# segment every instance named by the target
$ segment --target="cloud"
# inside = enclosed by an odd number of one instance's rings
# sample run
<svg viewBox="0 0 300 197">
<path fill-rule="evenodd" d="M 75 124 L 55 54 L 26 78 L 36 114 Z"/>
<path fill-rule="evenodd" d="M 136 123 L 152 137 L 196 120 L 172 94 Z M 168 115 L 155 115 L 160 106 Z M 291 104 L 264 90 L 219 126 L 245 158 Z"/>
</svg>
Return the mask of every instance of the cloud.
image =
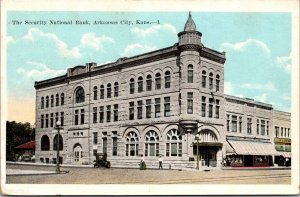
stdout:
<svg viewBox="0 0 300 197">
<path fill-rule="evenodd" d="M 262 90 L 276 91 L 275 85 L 271 82 L 269 82 L 265 84 L 253 83 L 245 83 L 241 85 L 241 87 L 247 89 Z"/>
<path fill-rule="evenodd" d="M 240 52 L 244 51 L 249 47 L 254 46 L 258 47 L 263 51 L 268 54 L 272 53 L 271 52 L 271 51 L 265 43 L 261 41 L 256 39 L 251 39 L 251 38 L 243 42 L 233 43 L 223 43 L 221 46 L 221 51 L 224 50 L 231 50 Z"/>
<path fill-rule="evenodd" d="M 69 49 L 68 45 L 57 37 L 56 34 L 52 33 L 46 33 L 37 28 L 30 28 L 27 33 L 27 34 L 22 37 L 21 39 L 33 42 L 43 42 L 43 39 L 45 39 L 52 42 L 56 45 L 58 52 L 62 57 L 69 58 L 80 58 L 81 56 L 80 52 L 78 47 L 74 47 L 70 49 Z"/>
<path fill-rule="evenodd" d="M 103 44 L 106 43 L 114 43 L 114 40 L 110 37 L 104 35 L 96 37 L 98 36 L 94 33 L 85 33 L 87 34 L 83 34 L 80 40 L 80 46 L 85 47 L 89 47 L 93 48 L 98 51 L 99 50 L 103 51 Z"/>
<path fill-rule="evenodd" d="M 169 32 L 173 34 L 176 34 L 177 30 L 176 30 L 175 26 L 174 26 L 170 24 L 165 24 L 161 25 L 155 25 L 151 27 L 144 29 L 135 27 L 131 29 L 131 32 L 141 37 L 146 37 L 159 32 L 160 30 Z"/>
<path fill-rule="evenodd" d="M 234 96 L 242 98 L 245 97 L 241 94 L 236 92 L 236 90 L 235 86 L 232 82 L 224 81 L 224 92 L 225 94 Z"/>
<path fill-rule="evenodd" d="M 13 37 L 11 36 L 6 36 L 6 43 L 8 44 L 15 41 Z"/>
<path fill-rule="evenodd" d="M 139 54 L 155 50 L 158 48 L 155 46 L 144 45 L 137 43 L 134 44 L 131 44 L 127 46 L 124 50 L 124 52 L 120 55 L 123 56 L 130 56 Z"/>
<path fill-rule="evenodd" d="M 276 63 L 288 73 L 291 73 L 291 54 L 290 52 L 289 56 L 286 56 L 276 57 Z"/>
<path fill-rule="evenodd" d="M 265 93 L 262 94 L 258 96 L 255 96 L 254 99 L 260 102 L 267 103 L 267 94 Z"/>
<path fill-rule="evenodd" d="M 20 68 L 17 69 L 17 73 L 18 73 L 27 77 L 32 80 L 39 80 L 51 77 L 53 77 L 65 74 L 66 72 L 66 70 L 60 70 L 50 69 L 47 65 L 40 63 L 29 61 L 25 63 L 28 65 L 32 65 L 38 68 L 36 68 L 29 70 L 26 71 L 25 69 L 20 67 Z"/>
</svg>

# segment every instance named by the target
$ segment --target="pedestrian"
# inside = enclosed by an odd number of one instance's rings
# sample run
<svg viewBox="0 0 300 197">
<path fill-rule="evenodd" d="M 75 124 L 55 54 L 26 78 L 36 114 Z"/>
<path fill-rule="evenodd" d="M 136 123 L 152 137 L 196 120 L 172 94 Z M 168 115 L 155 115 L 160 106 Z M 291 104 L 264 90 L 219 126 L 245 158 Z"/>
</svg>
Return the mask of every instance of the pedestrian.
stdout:
<svg viewBox="0 0 300 197">
<path fill-rule="evenodd" d="M 163 169 L 162 164 L 163 160 L 161 156 L 160 155 L 158 160 L 159 162 L 159 169 Z"/>
</svg>

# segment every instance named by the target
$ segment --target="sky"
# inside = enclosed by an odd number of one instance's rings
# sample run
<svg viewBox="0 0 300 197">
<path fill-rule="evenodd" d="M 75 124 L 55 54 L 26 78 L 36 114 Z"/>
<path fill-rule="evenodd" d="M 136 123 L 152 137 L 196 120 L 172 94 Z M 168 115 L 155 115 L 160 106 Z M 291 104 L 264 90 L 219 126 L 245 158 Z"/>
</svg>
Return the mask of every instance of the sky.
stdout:
<svg viewBox="0 0 300 197">
<path fill-rule="evenodd" d="M 8 121 L 29 122 L 34 125 L 35 119 L 35 95 L 34 82 L 65 74 L 67 68 L 95 61 L 98 65 L 116 61 L 119 57 L 128 57 L 174 45 L 178 40 L 177 33 L 183 31 L 185 23 L 188 17 L 188 12 L 43 12 L 31 12 L 10 11 L 7 15 L 7 73 Z M 202 43 L 206 46 L 215 50 L 226 52 L 226 61 L 224 66 L 225 84 L 225 94 L 246 98 L 252 98 L 258 101 L 272 104 L 275 109 L 290 112 L 291 104 L 291 13 L 271 13 L 197 12 L 193 12 L 192 17 L 196 25 L 197 30 L 202 33 Z M 50 20 L 57 21 L 72 21 L 72 25 L 64 24 L 51 25 Z M 94 21 L 109 21 L 116 22 L 119 24 L 94 24 Z M 75 24 L 75 20 L 90 21 L 87 25 Z M 135 20 L 155 22 L 151 24 L 137 24 Z M 41 21 L 47 21 L 45 26 Z M 23 22 L 18 24 L 14 21 Z"/>
</svg>

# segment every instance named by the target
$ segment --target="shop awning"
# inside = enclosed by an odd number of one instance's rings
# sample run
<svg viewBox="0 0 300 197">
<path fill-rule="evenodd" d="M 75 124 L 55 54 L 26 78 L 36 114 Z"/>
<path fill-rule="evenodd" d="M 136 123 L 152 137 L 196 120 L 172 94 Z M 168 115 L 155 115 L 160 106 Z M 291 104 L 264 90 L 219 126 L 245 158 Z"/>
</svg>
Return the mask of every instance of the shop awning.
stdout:
<svg viewBox="0 0 300 197">
<path fill-rule="evenodd" d="M 236 153 L 236 154 L 241 155 L 279 155 L 274 146 L 272 143 L 266 142 L 247 141 L 239 140 L 228 140 L 228 142 L 233 148 Z"/>
<path fill-rule="evenodd" d="M 278 152 L 278 154 L 286 158 L 291 158 L 292 155 L 291 152 Z"/>
</svg>

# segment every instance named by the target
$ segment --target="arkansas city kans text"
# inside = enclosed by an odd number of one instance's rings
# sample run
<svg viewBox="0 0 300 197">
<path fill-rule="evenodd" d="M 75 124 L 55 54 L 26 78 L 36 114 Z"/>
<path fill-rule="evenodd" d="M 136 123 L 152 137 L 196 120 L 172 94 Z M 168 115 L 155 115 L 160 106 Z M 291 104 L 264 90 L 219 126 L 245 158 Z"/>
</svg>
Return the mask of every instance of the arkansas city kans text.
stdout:
<svg viewBox="0 0 300 197">
<path fill-rule="evenodd" d="M 23 20 L 25 21 L 19 20 L 13 20 L 8 24 L 17 25 L 119 25 L 117 24 L 124 25 L 134 25 L 153 24 L 160 24 L 160 21 L 158 20 L 151 21 L 147 20 L 122 20 L 118 21 L 108 20 L 47 20 L 49 21 L 43 20 Z"/>
</svg>

